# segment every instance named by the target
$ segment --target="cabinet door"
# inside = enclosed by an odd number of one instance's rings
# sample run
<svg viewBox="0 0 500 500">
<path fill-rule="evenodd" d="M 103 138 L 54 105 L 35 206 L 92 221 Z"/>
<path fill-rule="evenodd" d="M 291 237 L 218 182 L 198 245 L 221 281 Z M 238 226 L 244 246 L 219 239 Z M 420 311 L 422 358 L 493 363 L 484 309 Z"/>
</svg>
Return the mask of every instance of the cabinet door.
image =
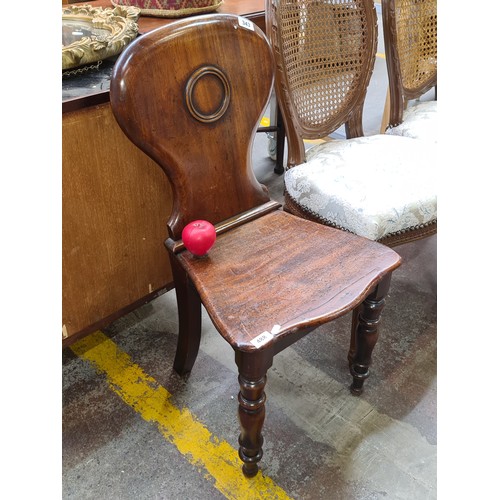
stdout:
<svg viewBox="0 0 500 500">
<path fill-rule="evenodd" d="M 80 336 L 103 326 L 155 296 L 164 289 L 172 288 L 172 275 L 164 242 L 167 237 L 166 223 L 171 213 L 172 195 L 169 181 L 159 166 L 130 142 L 113 118 L 109 103 L 63 114 L 62 123 L 62 274 L 62 307 L 63 339 L 76 335 Z"/>
</svg>

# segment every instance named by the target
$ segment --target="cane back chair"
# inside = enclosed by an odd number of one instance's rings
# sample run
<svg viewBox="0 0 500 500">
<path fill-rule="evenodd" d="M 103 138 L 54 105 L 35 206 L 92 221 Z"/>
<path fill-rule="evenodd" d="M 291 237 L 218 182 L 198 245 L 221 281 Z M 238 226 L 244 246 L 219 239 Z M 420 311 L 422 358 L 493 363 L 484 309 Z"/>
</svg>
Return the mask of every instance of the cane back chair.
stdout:
<svg viewBox="0 0 500 500">
<path fill-rule="evenodd" d="M 436 153 L 435 144 L 385 134 L 363 137 L 362 114 L 368 85 L 374 68 L 377 46 L 377 17 L 373 0 L 266 0 L 266 30 L 270 37 L 277 70 L 275 87 L 285 126 L 288 143 L 287 169 L 284 175 L 285 210 L 301 217 L 350 232 L 393 246 L 434 234 L 437 229 L 437 198 L 434 186 Z M 345 124 L 346 139 L 332 140 L 329 136 Z M 329 140 L 306 150 L 304 140 L 325 138 Z"/>
<path fill-rule="evenodd" d="M 387 134 L 399 135 L 437 142 L 437 100 L 418 101 L 424 94 L 433 88 L 437 89 L 437 0 L 382 0 L 382 12 L 385 52 L 389 84 L 389 112 Z"/>
<path fill-rule="evenodd" d="M 180 374 L 190 373 L 198 353 L 201 331 L 201 304 L 205 307 L 218 332 L 233 348 L 239 373 L 239 415 L 241 427 L 239 452 L 245 476 L 255 476 L 262 453 L 266 374 L 276 354 L 322 324 L 353 311 L 352 343 L 349 355 L 353 394 L 359 393 L 367 376 L 372 350 L 377 339 L 377 325 L 392 271 L 401 264 L 399 256 L 389 248 L 372 241 L 296 217 L 283 211 L 254 176 L 251 161 L 251 147 L 261 118 L 271 95 L 274 69 L 271 48 L 263 32 L 247 19 L 230 15 L 212 14 L 177 21 L 140 37 L 127 47 L 117 60 L 111 80 L 110 101 L 117 121 L 131 141 L 157 162 L 171 181 L 174 199 L 166 243 L 174 276 L 179 316 L 179 336 L 173 368 Z M 215 225 L 218 239 L 205 257 L 195 257 L 185 249 L 181 234 L 186 224 L 195 219 L 207 220 Z"/>
</svg>

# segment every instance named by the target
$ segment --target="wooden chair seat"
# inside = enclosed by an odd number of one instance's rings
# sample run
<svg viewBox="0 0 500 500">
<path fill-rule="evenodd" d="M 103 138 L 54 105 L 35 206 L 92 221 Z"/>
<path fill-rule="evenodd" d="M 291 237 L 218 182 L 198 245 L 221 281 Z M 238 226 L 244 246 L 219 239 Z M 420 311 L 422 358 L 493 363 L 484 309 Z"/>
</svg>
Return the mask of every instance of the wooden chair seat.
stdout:
<svg viewBox="0 0 500 500">
<path fill-rule="evenodd" d="M 270 332 L 276 324 L 280 331 L 275 330 L 273 342 L 277 344 L 289 334 L 303 327 L 319 326 L 350 311 L 360 303 L 365 293 L 375 285 L 381 276 L 398 265 L 400 257 L 388 248 L 339 230 L 333 230 L 322 225 L 306 221 L 282 211 L 275 211 L 219 236 L 215 245 L 206 257 L 198 258 L 187 252 L 179 253 L 179 260 L 193 281 L 214 324 L 225 340 L 238 350 L 253 351 L 259 347 L 251 342 L 263 332 Z"/>
</svg>

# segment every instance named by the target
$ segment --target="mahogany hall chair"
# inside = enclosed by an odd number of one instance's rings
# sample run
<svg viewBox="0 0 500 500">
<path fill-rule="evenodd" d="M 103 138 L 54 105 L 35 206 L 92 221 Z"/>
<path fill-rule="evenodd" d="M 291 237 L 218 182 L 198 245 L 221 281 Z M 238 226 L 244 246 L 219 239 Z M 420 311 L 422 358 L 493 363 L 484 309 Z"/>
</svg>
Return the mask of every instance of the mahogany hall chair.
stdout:
<svg viewBox="0 0 500 500">
<path fill-rule="evenodd" d="M 437 89 L 437 0 L 382 0 L 382 12 L 385 52 L 389 84 L 389 105 L 388 126 L 384 133 L 404 136 L 437 142 L 438 127 L 437 122 L 437 100 L 418 101 L 424 94 L 433 88 Z"/>
<path fill-rule="evenodd" d="M 111 83 L 111 105 L 117 121 L 131 141 L 158 163 L 170 180 L 174 195 L 166 242 L 175 281 L 179 319 L 178 344 L 173 367 L 180 374 L 190 373 L 198 353 L 201 331 L 201 307 L 202 303 L 217 330 L 233 349 L 239 374 L 239 416 L 241 428 L 239 451 L 245 476 L 256 475 L 262 454 L 266 375 L 275 355 L 321 325 L 353 311 L 353 340 L 349 356 L 353 393 L 359 393 L 368 374 L 372 350 L 377 340 L 377 326 L 392 272 L 400 263 L 400 257 L 388 247 L 369 240 L 299 218 L 283 211 L 254 176 L 251 160 L 252 143 L 272 90 L 274 68 L 271 48 L 263 32 L 251 22 L 238 16 L 210 14 L 177 21 L 139 37 L 123 51 L 115 65 Z M 206 256 L 198 258 L 185 249 L 181 234 L 186 224 L 197 219 L 207 220 L 216 226 L 217 240 Z"/>
<path fill-rule="evenodd" d="M 393 246 L 433 234 L 437 231 L 437 199 L 435 186 L 436 166 L 436 144 L 404 137 L 382 134 L 363 136 L 362 113 L 368 85 L 374 68 L 377 46 L 377 17 L 373 0 L 266 0 L 266 30 L 270 37 L 277 70 L 275 87 L 288 141 L 287 169 L 284 175 L 285 193 L 284 209 L 292 214 Z M 334 140 L 328 137 L 345 124 L 346 139 Z M 331 139 L 306 150 L 304 140 L 326 138 Z"/>
</svg>

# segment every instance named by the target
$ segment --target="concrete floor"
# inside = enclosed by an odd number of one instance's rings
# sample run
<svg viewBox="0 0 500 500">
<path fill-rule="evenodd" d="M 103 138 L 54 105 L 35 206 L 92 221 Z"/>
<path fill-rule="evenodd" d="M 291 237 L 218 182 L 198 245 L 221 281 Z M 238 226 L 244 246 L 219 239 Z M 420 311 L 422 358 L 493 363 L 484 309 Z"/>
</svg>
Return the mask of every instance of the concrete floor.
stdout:
<svg viewBox="0 0 500 500">
<path fill-rule="evenodd" d="M 360 398 L 349 394 L 350 376 L 346 360 L 351 322 L 349 316 L 322 327 L 278 355 L 268 374 L 266 416 L 264 427 L 264 455 L 261 463 L 263 475 L 251 480 L 244 479 L 235 463 L 221 455 L 219 463 L 231 462 L 227 473 L 211 467 L 212 454 L 234 455 L 238 437 L 237 402 L 238 385 L 233 352 L 215 330 L 205 314 L 200 353 L 190 377 L 182 379 L 171 370 L 176 343 L 177 321 L 175 293 L 171 291 L 108 326 L 104 331 L 87 338 L 87 346 L 63 351 L 62 434 L 63 467 L 62 487 L 63 499 L 191 499 L 253 498 L 338 499 L 436 499 L 436 322 L 436 236 L 421 241 L 396 248 L 405 263 L 395 271 L 380 330 L 380 338 L 374 352 L 371 375 Z M 386 89 L 385 61 L 378 57 L 365 111 L 365 134 L 378 133 Z M 273 173 L 273 163 L 267 156 L 267 135 L 258 133 L 253 153 L 256 175 L 269 188 L 274 199 L 281 199 L 282 178 Z M 184 433 L 174 425 L 181 417 L 207 433 L 206 447 L 196 431 Z M 164 402 L 152 417 L 151 402 L 160 397 Z M 111 348 L 104 360 L 92 354 Z"/>
</svg>

